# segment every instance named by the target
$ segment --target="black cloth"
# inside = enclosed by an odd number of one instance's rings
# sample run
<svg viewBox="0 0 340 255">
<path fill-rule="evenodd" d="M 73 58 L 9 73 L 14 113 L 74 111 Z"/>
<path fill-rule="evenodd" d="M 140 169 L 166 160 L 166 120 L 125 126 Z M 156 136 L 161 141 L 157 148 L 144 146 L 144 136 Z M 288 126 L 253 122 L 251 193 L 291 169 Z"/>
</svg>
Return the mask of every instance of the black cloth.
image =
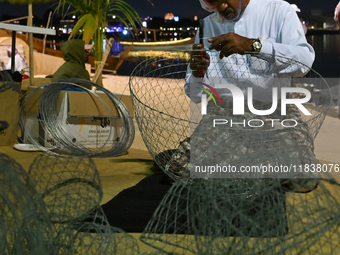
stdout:
<svg viewBox="0 0 340 255">
<path fill-rule="evenodd" d="M 115 197 L 102 206 L 102 208 L 106 215 L 111 226 L 120 228 L 127 232 L 142 232 L 146 226 L 161 201 L 171 186 L 171 183 L 168 178 L 164 173 L 158 173 L 147 177 L 142 180 L 136 185 L 121 192 Z"/>
<path fill-rule="evenodd" d="M 193 231 L 190 226 L 181 230 L 176 230 L 176 234 L 206 234 L 210 231 L 216 231 L 216 224 L 220 224 L 220 229 L 216 234 L 224 236 L 237 236 L 240 234 L 253 237 L 269 237 L 282 236 L 288 233 L 285 203 L 285 193 L 280 190 L 273 188 L 269 193 L 254 200 L 248 201 L 243 201 L 228 199 L 220 204 L 220 208 L 222 213 L 220 216 L 207 208 L 201 208 L 200 204 L 191 206 L 189 212 L 196 216 L 190 219 L 198 222 L 195 225 L 196 231 Z M 111 200 L 102 206 L 102 208 L 107 217 L 109 225 L 120 228 L 127 232 L 143 232 L 155 211 L 170 188 L 172 184 L 166 174 L 162 173 L 158 173 L 147 177 L 142 180 L 136 185 L 130 188 L 124 190 Z M 195 196 L 191 200 L 196 202 L 201 201 L 195 192 L 190 192 L 186 189 L 181 189 L 182 194 L 177 194 L 178 197 L 183 197 L 179 201 L 174 198 L 173 203 L 168 207 L 182 211 L 182 213 L 177 213 L 182 216 L 175 219 L 173 214 L 167 215 L 167 222 L 168 226 L 165 232 L 174 233 L 174 229 L 171 227 L 176 220 L 178 226 L 183 226 L 187 224 L 187 217 L 185 213 L 188 208 L 186 207 L 187 203 L 184 198 Z M 259 226 L 255 226 L 252 222 L 259 222 L 264 219 L 267 221 Z M 213 214 L 216 221 L 209 222 L 211 212 Z M 239 209 L 243 207 L 242 215 L 239 214 L 238 210 L 234 211 L 235 208 Z M 208 219 L 202 222 L 203 217 Z M 244 203 L 249 203 L 246 208 Z M 204 204 L 209 201 L 203 201 Z M 243 219 L 250 219 L 245 221 Z"/>
</svg>

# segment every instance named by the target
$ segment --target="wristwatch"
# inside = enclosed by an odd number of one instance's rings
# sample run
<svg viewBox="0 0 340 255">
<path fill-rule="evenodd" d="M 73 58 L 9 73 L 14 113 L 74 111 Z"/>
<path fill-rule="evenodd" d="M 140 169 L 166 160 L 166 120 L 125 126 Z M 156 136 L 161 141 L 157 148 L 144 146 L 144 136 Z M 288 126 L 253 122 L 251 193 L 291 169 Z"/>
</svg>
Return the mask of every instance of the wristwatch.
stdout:
<svg viewBox="0 0 340 255">
<path fill-rule="evenodd" d="M 260 51 L 262 47 L 261 41 L 258 39 L 253 39 L 252 46 L 253 52 L 260 52 Z"/>
</svg>

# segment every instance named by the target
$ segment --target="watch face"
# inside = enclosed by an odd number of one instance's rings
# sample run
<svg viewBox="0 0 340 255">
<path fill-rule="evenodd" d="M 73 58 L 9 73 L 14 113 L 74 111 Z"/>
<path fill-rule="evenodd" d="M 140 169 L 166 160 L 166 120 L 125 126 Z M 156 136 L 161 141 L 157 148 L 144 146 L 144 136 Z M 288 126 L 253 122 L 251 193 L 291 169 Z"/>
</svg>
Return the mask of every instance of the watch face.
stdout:
<svg viewBox="0 0 340 255">
<path fill-rule="evenodd" d="M 255 52 L 259 52 L 261 50 L 262 44 L 258 41 L 254 41 L 253 44 L 253 49 Z"/>
</svg>

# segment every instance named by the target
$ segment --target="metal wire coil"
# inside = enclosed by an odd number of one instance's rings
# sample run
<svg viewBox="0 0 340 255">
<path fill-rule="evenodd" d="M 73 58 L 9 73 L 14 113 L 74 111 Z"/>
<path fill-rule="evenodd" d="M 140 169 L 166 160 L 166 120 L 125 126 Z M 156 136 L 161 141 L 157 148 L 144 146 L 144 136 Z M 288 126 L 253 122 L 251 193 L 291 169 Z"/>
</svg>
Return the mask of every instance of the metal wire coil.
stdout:
<svg viewBox="0 0 340 255">
<path fill-rule="evenodd" d="M 58 150 L 50 151 L 53 153 L 63 153 L 81 156 L 110 157 L 124 154 L 129 149 L 133 142 L 135 133 L 133 120 L 128 110 L 118 97 L 108 90 L 99 85 L 87 80 L 73 78 L 53 83 L 48 84 L 38 100 L 37 113 L 38 118 L 40 118 L 40 124 L 45 132 L 51 136 L 62 151 Z M 98 148 L 95 149 L 89 148 L 74 140 L 64 127 L 58 115 L 59 113 L 57 108 L 58 100 L 61 90 L 69 87 L 82 88 L 80 84 L 87 84 L 99 89 L 105 93 L 116 107 L 122 122 L 122 128 L 119 139 L 118 141 L 107 141 Z M 32 104 L 34 93 L 41 88 L 37 88 L 25 97 L 20 110 L 19 124 L 24 127 L 27 121 L 25 117 L 25 113 L 29 104 Z M 109 115 L 108 118 L 110 123 L 108 127 L 110 131 L 109 138 L 112 134 L 114 129 L 112 111 L 108 105 L 94 92 L 86 89 L 86 93 L 90 93 L 97 98 L 104 107 Z M 51 150 L 41 145 L 42 144 L 36 137 L 39 136 L 36 129 L 35 133 L 25 132 L 26 139 L 29 140 L 39 148 L 43 150 Z M 112 143 L 111 147 L 107 148 L 110 143 Z"/>
</svg>

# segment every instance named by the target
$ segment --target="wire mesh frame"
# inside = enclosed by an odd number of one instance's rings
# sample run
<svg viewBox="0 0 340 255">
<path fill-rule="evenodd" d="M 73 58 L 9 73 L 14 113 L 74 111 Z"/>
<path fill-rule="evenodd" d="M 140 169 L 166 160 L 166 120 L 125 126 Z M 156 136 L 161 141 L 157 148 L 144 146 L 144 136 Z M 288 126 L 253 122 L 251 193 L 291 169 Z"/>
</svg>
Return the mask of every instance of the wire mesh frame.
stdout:
<svg viewBox="0 0 340 255">
<path fill-rule="evenodd" d="M 189 106 L 182 116 L 173 114 L 170 110 L 162 107 L 168 102 L 176 101 L 174 104 L 180 105 L 180 99 L 188 105 L 190 100 L 184 94 L 172 95 L 167 98 L 151 98 L 154 96 L 149 93 L 157 88 L 159 93 L 155 93 L 154 97 L 157 97 L 163 94 L 171 93 L 171 89 L 183 91 L 183 86 L 178 84 L 177 81 L 183 80 L 187 67 L 186 60 L 184 63 L 178 60 L 176 53 L 172 54 L 167 54 L 157 57 L 149 59 L 141 63 L 135 68 L 131 74 L 129 83 L 137 122 L 145 144 L 157 164 L 164 168 L 164 163 L 162 158 L 155 158 L 158 153 L 165 151 L 165 158 L 171 158 L 171 150 L 177 147 L 179 141 L 185 138 L 189 134 L 183 134 L 186 130 L 189 119 Z M 169 86 L 162 87 L 163 83 L 171 82 L 175 80 L 175 85 L 170 88 Z M 171 130 L 171 136 L 162 135 L 162 131 L 167 131 Z M 150 77 L 155 78 L 154 84 L 147 84 Z M 169 77 L 169 70 L 176 69 L 170 73 L 175 74 L 175 78 Z M 159 63 L 163 64 L 161 68 L 152 68 Z M 145 100 L 151 100 L 155 105 L 151 105 Z M 158 148 L 157 144 L 160 144 L 163 148 Z M 176 70 L 179 65 L 180 71 Z M 170 103 L 170 107 L 174 106 Z M 141 82 L 142 86 L 139 86 Z"/>
<path fill-rule="evenodd" d="M 165 196 L 140 237 L 141 241 L 163 252 L 170 254 L 185 254 L 189 251 L 193 254 L 208 255 L 257 254 L 337 254 L 340 250 L 339 240 L 340 236 L 338 225 L 340 221 L 339 205 L 340 186 L 338 182 L 326 173 L 319 181 L 319 187 L 312 192 L 305 194 L 291 192 L 287 193 L 283 192 L 279 179 L 269 179 L 260 181 L 255 179 L 232 180 L 212 179 L 205 181 L 199 180 L 184 186 L 180 180 L 175 182 Z M 254 189 L 249 193 L 239 193 L 240 189 L 244 191 L 245 183 Z M 220 192 L 220 196 L 216 196 L 216 192 Z"/>
<path fill-rule="evenodd" d="M 57 247 L 54 238 L 55 230 L 49 219 L 45 206 L 40 195 L 35 188 L 34 184 L 27 174 L 25 170 L 13 159 L 4 154 L 0 154 L 0 169 L 1 167 L 0 180 L 1 185 L 0 194 L 0 226 L 0 254 L 24 254 L 28 253 L 37 254 L 57 254 Z"/>
<path fill-rule="evenodd" d="M 35 180 L 31 180 L 32 172 L 29 174 L 14 160 L 6 155 L 0 153 L 0 181 L 1 185 L 0 194 L 0 254 L 7 254 L 104 254 L 113 254 L 117 255 L 134 254 L 139 254 L 139 248 L 137 240 L 122 230 L 111 226 L 110 225 L 100 205 L 98 200 L 94 207 L 89 199 L 84 201 L 88 208 L 87 213 L 84 214 L 79 203 L 75 203 L 72 215 L 66 213 L 60 207 L 56 206 L 51 211 L 51 207 L 49 203 L 52 199 L 45 204 L 38 190 L 47 189 L 55 184 L 60 188 L 71 183 L 63 183 L 61 178 L 56 181 L 51 183 L 46 181 L 42 176 L 33 176 Z M 72 192 L 60 194 L 55 192 L 47 195 L 54 196 L 57 201 L 57 195 L 68 196 L 70 202 L 74 202 L 76 190 Z M 68 216 L 71 220 L 63 220 L 55 221 L 57 212 L 59 215 Z M 58 164 L 56 164 L 55 175 L 62 175 L 58 170 Z M 78 216 L 73 212 L 79 209 Z M 73 163 L 79 162 L 79 158 L 76 158 L 76 162 Z M 42 164 L 42 168 L 46 169 L 44 164 Z M 48 154 L 49 158 L 54 155 Z M 83 174 L 88 175 L 85 170 Z M 45 175 L 41 171 L 40 175 Z M 35 182 L 39 182 L 36 187 Z M 52 219 L 53 223 L 49 220 Z"/>
<path fill-rule="evenodd" d="M 166 166 L 173 154 L 177 149 L 182 141 L 189 137 L 193 126 L 197 126 L 198 122 L 191 122 L 195 118 L 190 118 L 190 110 L 196 107 L 195 112 L 199 109 L 199 105 L 194 106 L 190 103 L 190 99 L 185 94 L 183 89 L 188 68 L 190 53 L 178 52 L 164 54 L 147 60 L 141 63 L 135 68 L 131 74 L 129 82 L 136 119 L 138 125 L 145 144 L 156 163 L 164 170 Z M 230 63 L 225 58 L 221 60 L 217 59 L 215 51 L 211 51 L 211 66 L 219 66 L 232 63 L 234 60 L 233 68 L 235 69 L 222 74 L 222 78 L 239 79 L 243 79 L 249 77 L 271 78 L 276 77 L 285 79 L 290 78 L 292 84 L 297 85 L 305 84 L 312 85 L 312 96 L 316 96 L 320 99 L 313 105 L 309 105 L 308 108 L 312 112 L 312 116 L 308 119 L 304 119 L 303 125 L 307 125 L 311 136 L 315 138 L 321 126 L 331 102 L 330 90 L 328 84 L 318 73 L 299 62 L 284 57 L 265 54 L 257 54 L 255 58 L 251 53 L 244 56 L 233 54 Z M 175 179 L 179 178 L 172 173 L 165 171 L 171 178 Z M 210 71 L 210 77 L 215 74 L 213 67 Z M 275 58 L 275 65 L 267 64 Z M 241 65 L 251 67 L 244 69 L 240 68 Z M 307 73 L 303 78 L 299 78 L 303 73 Z M 285 67 L 280 66 L 277 64 L 281 64 Z"/>
<path fill-rule="evenodd" d="M 136 239 L 120 229 L 115 227 L 110 226 L 105 214 L 100 206 L 93 210 L 81 221 L 76 221 L 65 224 L 59 224 L 57 228 L 58 232 L 57 241 L 60 247 L 60 253 L 65 254 L 92 254 L 123 255 L 128 254 L 135 255 L 139 254 L 139 247 Z"/>
<path fill-rule="evenodd" d="M 92 158 L 87 158 L 55 155 L 50 153 L 42 153 L 35 158 L 28 170 L 28 174 L 35 184 L 38 191 L 41 195 L 48 211 L 50 219 L 53 223 L 61 223 L 70 222 L 84 218 L 88 213 L 99 205 L 103 196 L 99 174 L 95 164 Z"/>
</svg>

